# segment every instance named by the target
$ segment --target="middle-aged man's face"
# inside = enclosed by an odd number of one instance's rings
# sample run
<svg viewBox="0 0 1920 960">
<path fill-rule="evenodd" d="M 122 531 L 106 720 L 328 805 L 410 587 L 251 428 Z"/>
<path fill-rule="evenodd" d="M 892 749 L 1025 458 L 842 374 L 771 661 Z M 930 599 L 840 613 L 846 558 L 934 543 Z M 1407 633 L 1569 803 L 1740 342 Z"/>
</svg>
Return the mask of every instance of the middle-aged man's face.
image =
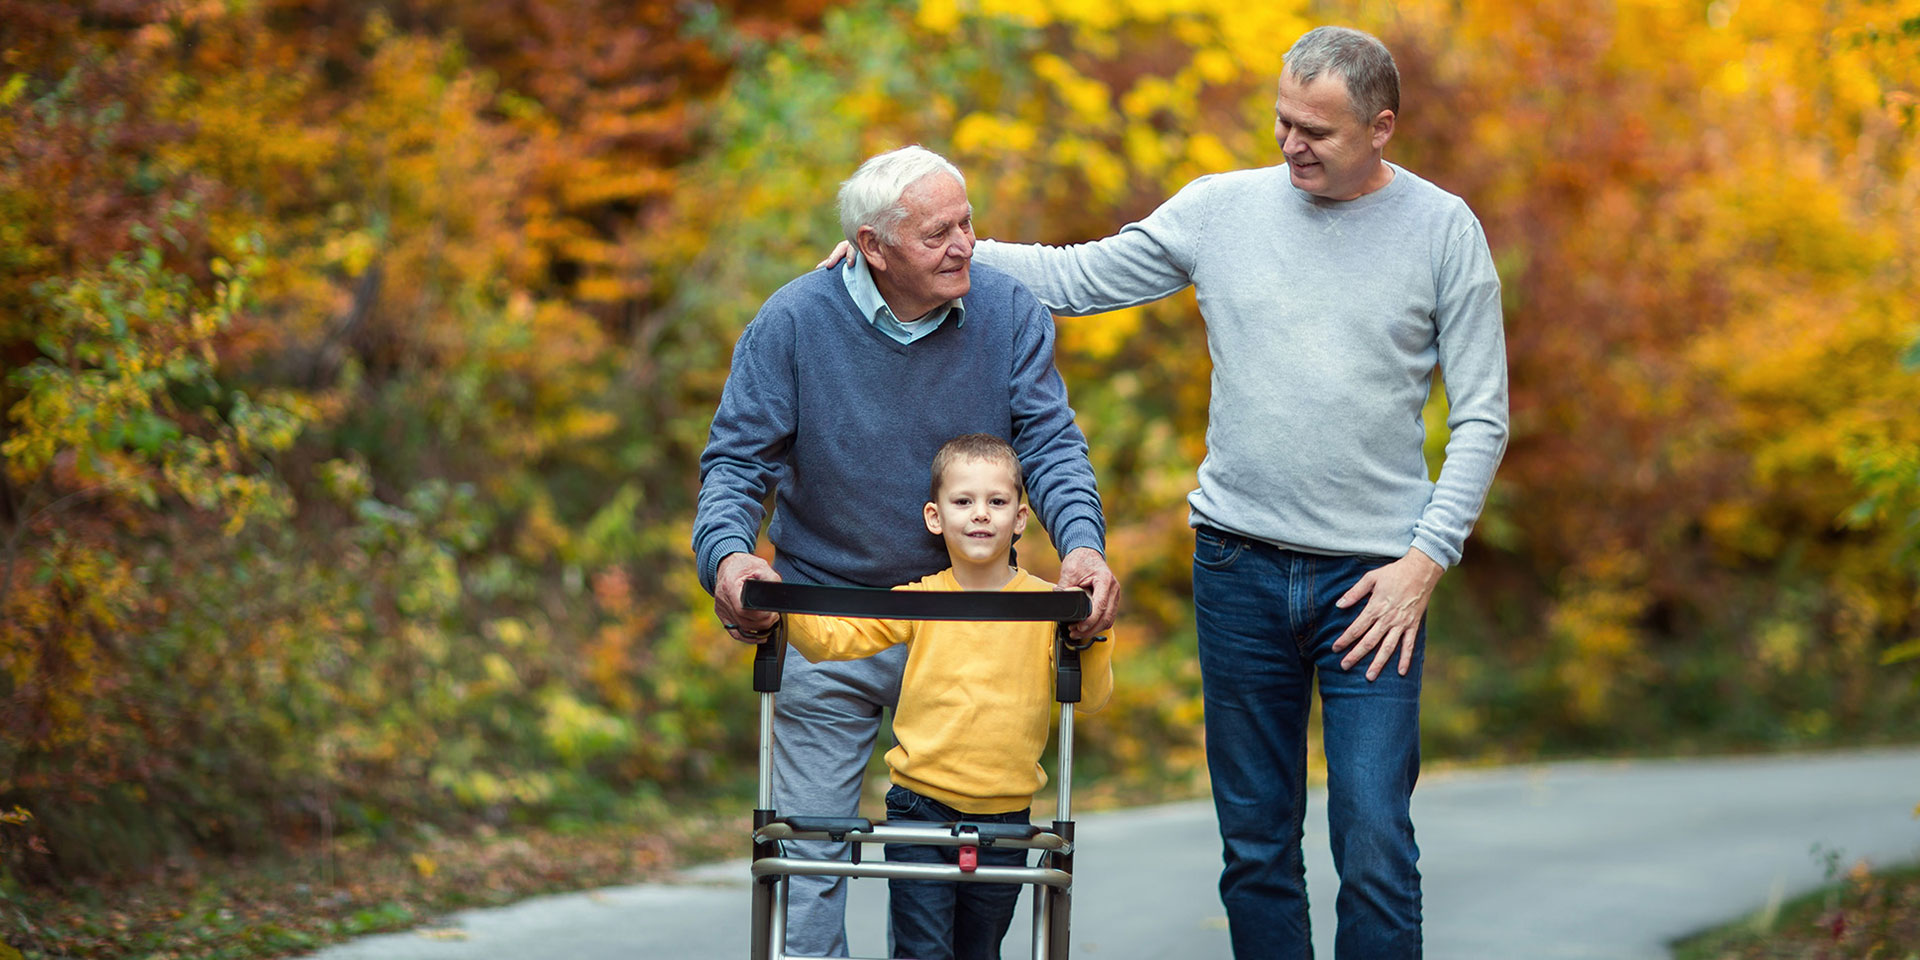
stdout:
<svg viewBox="0 0 1920 960">
<path fill-rule="evenodd" d="M 1381 163 L 1381 154 L 1393 130 L 1393 113 L 1384 110 L 1369 122 L 1360 121 L 1353 109 L 1345 79 L 1327 72 L 1302 85 L 1289 71 L 1281 74 L 1275 106 L 1275 136 L 1287 160 L 1292 183 L 1299 189 L 1329 200 L 1350 200 L 1385 185 L 1391 175 Z"/>
<path fill-rule="evenodd" d="M 907 215 L 895 228 L 895 243 L 886 243 L 863 229 L 863 250 L 889 298 L 902 301 L 893 305 L 903 321 L 913 321 L 946 301 L 965 295 L 970 290 L 970 263 L 974 242 L 970 207 L 964 187 L 949 174 L 938 172 L 926 175 L 908 187 L 900 199 Z"/>
</svg>

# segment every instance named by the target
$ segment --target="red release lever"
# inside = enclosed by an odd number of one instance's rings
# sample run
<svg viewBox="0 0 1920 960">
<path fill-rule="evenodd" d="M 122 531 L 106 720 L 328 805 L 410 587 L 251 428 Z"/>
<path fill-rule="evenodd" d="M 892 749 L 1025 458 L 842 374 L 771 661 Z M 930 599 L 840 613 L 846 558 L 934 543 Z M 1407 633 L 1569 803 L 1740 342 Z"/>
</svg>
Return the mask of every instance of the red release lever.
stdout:
<svg viewBox="0 0 1920 960">
<path fill-rule="evenodd" d="M 972 872 L 978 867 L 978 846 L 960 846 L 958 850 L 958 865 L 963 872 Z"/>
</svg>

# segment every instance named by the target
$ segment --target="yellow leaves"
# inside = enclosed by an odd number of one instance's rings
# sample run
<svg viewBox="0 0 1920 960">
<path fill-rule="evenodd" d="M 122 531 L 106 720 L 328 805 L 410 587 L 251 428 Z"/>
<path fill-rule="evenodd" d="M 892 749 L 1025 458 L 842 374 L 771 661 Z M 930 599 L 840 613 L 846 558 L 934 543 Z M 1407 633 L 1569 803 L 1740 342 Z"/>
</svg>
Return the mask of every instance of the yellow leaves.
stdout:
<svg viewBox="0 0 1920 960">
<path fill-rule="evenodd" d="M 433 785 L 449 792 L 459 801 L 471 808 L 480 809 L 511 803 L 532 806 L 548 801 L 555 793 L 555 782 L 552 775 L 540 771 L 524 772 L 503 776 L 487 770 L 462 770 L 450 765 L 441 764 L 434 767 L 428 777 Z"/>
<path fill-rule="evenodd" d="M 915 18 L 917 25 L 923 29 L 939 34 L 944 34 L 957 28 L 962 18 L 961 4 L 956 0 L 921 0 Z"/>
<path fill-rule="evenodd" d="M 1136 81 L 1120 100 L 1121 111 L 1131 120 L 1147 120 L 1159 111 L 1167 110 L 1176 112 L 1191 105 L 1191 91 L 1180 90 L 1167 80 L 1156 76 L 1145 76 Z"/>
<path fill-rule="evenodd" d="M 179 411 L 172 392 L 177 388 L 205 389 L 217 365 L 215 342 L 243 305 L 248 276 L 258 267 L 248 242 L 235 244 L 243 260 L 220 267 L 225 276 L 209 295 L 194 295 L 185 279 L 165 268 L 159 249 L 148 245 L 137 258 L 118 257 L 101 269 L 50 282 L 40 288 L 46 304 L 41 343 L 47 355 L 15 375 L 25 394 L 8 413 L 18 427 L 1 450 L 10 475 L 23 482 L 51 470 L 57 458 L 65 458 L 72 481 L 94 495 L 156 507 L 159 495 L 174 495 L 197 507 L 219 513 L 230 535 L 252 518 L 284 517 L 291 503 L 277 481 L 246 473 L 256 454 L 288 449 L 313 413 L 297 393 L 271 389 L 259 402 L 240 392 L 209 397 L 202 409 Z M 196 421 L 206 424 L 191 434 L 181 423 Z"/>
<path fill-rule="evenodd" d="M 1198 50 L 1193 57 L 1192 68 L 1204 82 L 1217 85 L 1224 85 L 1239 79 L 1242 74 L 1241 64 L 1228 51 L 1212 47 Z"/>
<path fill-rule="evenodd" d="M 1561 658 L 1555 669 L 1555 677 L 1568 696 L 1573 717 L 1584 722 L 1600 722 L 1613 708 L 1618 689 L 1646 668 L 1647 660 L 1639 623 L 1650 602 L 1644 583 L 1647 562 L 1638 552 L 1625 548 L 1596 546 L 1548 614 L 1547 626 L 1561 648 Z"/>
<path fill-rule="evenodd" d="M 356 229 L 329 236 L 323 243 L 320 254 L 324 261 L 334 264 L 346 277 L 358 277 L 365 272 L 379 254 L 382 244 L 372 230 Z"/>
<path fill-rule="evenodd" d="M 1156 178 L 1169 166 L 1170 155 L 1160 134 L 1148 124 L 1129 124 L 1123 138 L 1125 155 L 1131 168 L 1138 171 L 1144 176 Z"/>
<path fill-rule="evenodd" d="M 666 171 L 646 168 L 621 170 L 607 164 L 585 164 L 585 168 L 563 186 L 562 199 L 569 207 L 577 209 L 600 206 L 610 202 L 644 200 L 670 192 L 675 183 L 673 175 Z"/>
<path fill-rule="evenodd" d="M 543 563 L 570 541 L 572 533 L 556 518 L 550 498 L 543 495 L 531 504 L 524 515 L 520 529 L 515 539 L 516 552 L 527 562 L 536 564 Z"/>
<path fill-rule="evenodd" d="M 1221 47 L 1243 71 L 1254 76 L 1278 78 L 1282 65 L 1284 52 L 1293 40 L 1315 25 L 1303 16 L 1305 4 L 1280 2 L 1248 4 L 1232 4 L 1227 0 L 1217 0 L 1217 25 Z"/>
<path fill-rule="evenodd" d="M 979 16 L 1032 26 L 1043 26 L 1053 21 L 1055 12 L 1048 0 L 974 0 Z"/>
<path fill-rule="evenodd" d="M 561 760 L 571 765 L 583 764 L 608 753 L 624 748 L 637 735 L 630 722 L 584 702 L 566 690 L 553 686 L 542 693 L 541 699 L 542 715 L 540 726 L 543 735 L 554 752 Z"/>
<path fill-rule="evenodd" d="M 1071 319 L 1056 325 L 1059 349 L 1084 354 L 1090 359 L 1101 361 L 1111 358 L 1126 340 L 1134 336 L 1140 328 L 1147 307 L 1134 307 L 1121 310 Z"/>
<path fill-rule="evenodd" d="M 1003 114 L 975 112 L 964 116 L 955 129 L 952 136 L 955 152 L 967 155 L 1017 155 L 1029 153 L 1037 143 L 1039 132 L 1033 124 Z"/>
<path fill-rule="evenodd" d="M 424 879 L 430 879 L 437 873 L 438 865 L 436 860 L 424 852 L 415 851 L 410 857 L 410 861 L 417 874 Z"/>
<path fill-rule="evenodd" d="M 1037 76 L 1049 83 L 1076 121 L 1097 130 L 1112 124 L 1111 92 L 1101 83 L 1083 76 L 1063 59 L 1052 54 L 1042 53 L 1033 58 L 1031 66 Z"/>
<path fill-rule="evenodd" d="M 1107 31 L 1117 26 L 1130 11 L 1123 9 L 1126 5 L 1109 0 L 1052 0 L 1044 5 L 1051 7 L 1051 14 L 1057 22 L 1073 24 L 1094 31 Z"/>
<path fill-rule="evenodd" d="M 533 630 L 523 619 L 509 617 L 496 619 L 489 622 L 485 629 L 488 634 L 508 650 L 514 650 L 525 646 L 533 634 Z"/>
<path fill-rule="evenodd" d="M 1808 625 L 1800 619 L 1784 620 L 1774 621 L 1763 625 L 1756 639 L 1756 653 L 1761 664 L 1781 675 L 1790 674 L 1799 669 L 1811 638 Z"/>
<path fill-rule="evenodd" d="M 1112 153 L 1093 141 L 1075 136 L 1060 136 L 1048 153 L 1049 161 L 1060 167 L 1076 170 L 1086 181 L 1094 199 L 1102 203 L 1114 203 L 1119 197 L 1128 177 L 1127 169 Z"/>
<path fill-rule="evenodd" d="M 1739 61 L 1732 61 L 1725 64 L 1715 73 L 1712 83 L 1712 89 L 1729 96 L 1739 96 L 1748 92 L 1753 85 L 1752 73 L 1747 64 Z"/>
<path fill-rule="evenodd" d="M 457 608 L 463 593 L 457 566 L 451 553 L 442 547 L 421 543 L 407 543 L 400 563 L 401 579 L 395 599 L 401 612 L 410 617 L 430 617 L 447 614 Z"/>
</svg>

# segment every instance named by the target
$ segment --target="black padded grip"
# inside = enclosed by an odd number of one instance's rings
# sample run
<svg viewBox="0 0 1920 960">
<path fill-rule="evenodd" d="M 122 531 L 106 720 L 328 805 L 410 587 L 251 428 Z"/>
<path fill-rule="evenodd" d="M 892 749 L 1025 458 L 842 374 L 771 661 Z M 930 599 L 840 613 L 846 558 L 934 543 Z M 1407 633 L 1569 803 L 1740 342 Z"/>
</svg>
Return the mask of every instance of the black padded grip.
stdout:
<svg viewBox="0 0 1920 960">
<path fill-rule="evenodd" d="M 1079 622 L 1091 615 L 1090 599 L 1084 591 L 974 591 L 946 592 L 894 590 L 750 580 L 743 585 L 742 604 L 749 609 L 832 616 L 910 620 Z"/>
</svg>

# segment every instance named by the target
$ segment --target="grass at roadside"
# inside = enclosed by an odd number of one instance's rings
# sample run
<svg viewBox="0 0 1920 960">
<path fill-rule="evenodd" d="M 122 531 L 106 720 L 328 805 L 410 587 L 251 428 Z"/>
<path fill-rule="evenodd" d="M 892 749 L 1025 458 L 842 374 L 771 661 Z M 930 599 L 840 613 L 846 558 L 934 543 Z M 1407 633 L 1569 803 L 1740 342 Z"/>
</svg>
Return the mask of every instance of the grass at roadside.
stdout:
<svg viewBox="0 0 1920 960">
<path fill-rule="evenodd" d="M 1831 872 L 1837 881 L 1826 888 L 1675 945 L 1675 960 L 1920 960 L 1920 865 L 1877 871 L 1858 864 L 1841 876 L 1836 858 Z"/>
<path fill-rule="evenodd" d="M 146 879 L 107 886 L 78 886 L 55 891 L 0 882 L 0 959 L 51 960 L 83 957 L 110 960 L 267 960 L 297 954 L 357 936 L 421 927 L 421 936 L 459 938 L 460 930 L 435 926 L 436 918 L 460 909 L 504 905 L 530 896 L 656 879 L 689 864 L 746 855 L 749 798 L 730 798 L 697 805 L 654 805 L 622 823 L 585 826 L 571 830 L 516 828 L 457 836 L 427 832 L 401 847 L 352 838 L 257 860 L 178 860 Z M 1091 811 L 1200 796 L 1201 780 L 1116 789 L 1112 784 L 1080 794 L 1079 808 Z M 863 809 L 881 817 L 886 776 L 876 760 Z M 1036 798 L 1035 810 L 1051 816 L 1054 800 L 1051 792 Z"/>
<path fill-rule="evenodd" d="M 572 830 L 536 829 L 484 830 L 462 837 L 425 833 L 402 847 L 346 837 L 327 845 L 247 861 L 177 860 L 144 879 L 107 886 L 77 886 L 58 891 L 0 885 L 0 960 L 62 960 L 79 957 L 154 960 L 259 960 L 303 952 L 355 936 L 427 925 L 421 935 L 458 938 L 460 931 L 434 929 L 433 918 L 463 908 L 502 905 L 528 896 L 653 879 L 688 863 L 745 852 L 739 810 L 708 808 L 682 811 L 631 824 L 589 826 Z"/>
</svg>

